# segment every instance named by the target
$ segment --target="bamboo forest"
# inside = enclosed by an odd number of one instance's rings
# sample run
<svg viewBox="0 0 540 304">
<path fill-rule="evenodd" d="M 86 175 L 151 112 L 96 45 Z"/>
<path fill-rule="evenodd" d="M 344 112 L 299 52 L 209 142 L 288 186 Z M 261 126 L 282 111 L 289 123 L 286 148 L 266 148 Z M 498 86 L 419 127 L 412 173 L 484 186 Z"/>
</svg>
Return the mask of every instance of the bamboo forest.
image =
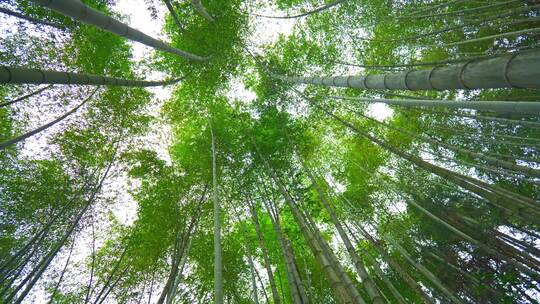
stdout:
<svg viewBox="0 0 540 304">
<path fill-rule="evenodd" d="M 540 0 L 0 0 L 0 303 L 159 304 L 201 303 L 346 304 L 421 303 L 540 303 Z"/>
</svg>

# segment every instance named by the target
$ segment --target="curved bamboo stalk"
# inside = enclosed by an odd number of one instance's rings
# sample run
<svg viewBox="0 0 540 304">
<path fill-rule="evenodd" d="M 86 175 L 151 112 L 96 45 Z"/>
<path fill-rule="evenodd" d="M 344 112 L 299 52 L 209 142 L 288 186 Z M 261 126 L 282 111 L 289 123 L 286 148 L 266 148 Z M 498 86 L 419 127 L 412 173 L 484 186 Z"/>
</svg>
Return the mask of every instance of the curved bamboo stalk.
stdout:
<svg viewBox="0 0 540 304">
<path fill-rule="evenodd" d="M 258 179 L 263 186 L 258 185 L 258 190 L 263 192 L 266 197 L 262 197 L 263 204 L 264 203 L 279 239 L 283 244 L 284 251 L 286 256 L 290 256 L 286 260 L 290 260 L 289 262 L 291 270 L 292 286 L 290 290 L 296 303 L 309 303 L 309 299 L 307 293 L 305 283 L 301 278 L 298 271 L 295 257 L 290 244 L 283 231 L 280 224 L 278 205 L 270 203 L 274 202 L 278 199 L 271 193 L 267 189 L 266 183 L 260 178 Z M 282 184 L 278 184 L 278 192 L 284 189 Z M 269 177 L 277 183 L 281 183 L 281 180 L 276 180 L 271 176 Z M 297 295 L 298 301 L 294 298 L 295 294 Z M 283 293 L 283 287 L 281 286 L 282 295 Z M 277 178 L 277 174 L 272 176 Z M 285 302 L 284 297 L 281 302 Z M 274 188 L 271 184 L 270 187 Z"/>
<path fill-rule="evenodd" d="M 318 245 L 322 248 L 323 252 L 327 257 L 331 265 L 339 276 L 341 281 L 346 288 L 349 293 L 351 298 L 358 303 L 365 303 L 365 301 L 361 295 L 358 291 L 355 285 L 349 276 L 345 271 L 341 263 L 337 258 L 333 251 L 330 247 L 327 242 L 322 236 L 320 231 L 316 224 L 310 216 L 304 211 L 297 208 L 300 214 L 303 218 L 308 227 L 311 231 L 316 241 L 318 241 Z"/>
<path fill-rule="evenodd" d="M 57 292 L 62 282 L 68 266 L 71 259 L 71 257 L 73 250 L 74 244 L 75 242 L 73 241 L 69 251 L 68 258 L 67 256 L 66 262 L 62 271 L 60 277 L 54 287 L 49 300 L 49 303 L 52 303 Z"/>
<path fill-rule="evenodd" d="M 31 97 L 40 93 L 54 86 L 52 84 L 45 87 L 41 88 L 23 96 L 19 97 L 9 101 L 7 101 L 0 103 L 0 107 L 3 107 L 11 105 L 15 103 Z"/>
<path fill-rule="evenodd" d="M 87 286 L 85 296 L 84 304 L 88 303 L 92 294 L 93 290 L 92 286 L 94 277 L 96 260 L 96 244 L 95 225 L 95 221 L 94 214 L 92 214 L 92 220 L 91 224 L 92 234 L 92 247 L 91 258 L 90 277 Z"/>
<path fill-rule="evenodd" d="M 493 144 L 500 144 L 525 148 L 535 147 L 539 148 L 540 144 L 536 142 L 540 140 L 540 139 L 531 138 L 501 134 L 488 134 L 489 139 L 495 143 Z M 453 126 L 452 128 L 447 127 L 429 126 L 429 129 L 440 132 L 448 132 L 446 138 L 450 138 L 456 136 L 461 136 L 466 138 L 472 141 L 479 140 L 478 136 L 481 135 L 473 130 L 457 128 Z M 435 133 L 427 133 L 430 137 L 437 136 L 442 136 Z M 467 134 L 471 136 L 464 136 L 458 133 Z M 481 140 L 485 140 L 488 142 L 486 138 L 482 138 Z"/>
<path fill-rule="evenodd" d="M 467 0 L 454 0 L 452 1 L 444 2 L 436 5 L 419 10 L 415 11 L 414 13 L 400 16 L 402 18 L 414 18 L 418 16 L 418 14 L 419 14 L 435 10 L 437 9 L 446 7 L 452 5 L 458 4 L 462 2 L 469 1 Z"/>
<path fill-rule="evenodd" d="M 127 265 L 122 271 L 118 277 L 108 289 L 102 298 L 99 302 L 96 302 L 96 304 L 102 304 L 108 296 L 110 293 L 116 286 L 119 282 L 124 276 L 126 274 L 130 267 L 130 265 Z"/>
<path fill-rule="evenodd" d="M 397 131 L 410 137 L 419 139 L 426 142 L 434 145 L 443 147 L 456 153 L 461 153 L 470 157 L 473 158 L 482 160 L 490 164 L 514 171 L 515 172 L 520 172 L 535 177 L 540 177 L 540 171 L 531 167 L 527 167 L 523 166 L 483 154 L 442 142 L 423 135 L 414 133 L 403 129 L 377 120 L 367 116 L 357 111 L 350 109 L 347 106 L 348 110 L 366 119 L 384 127 Z"/>
<path fill-rule="evenodd" d="M 372 264 L 374 270 L 376 275 L 381 279 L 388 288 L 396 300 L 399 304 L 403 304 L 407 303 L 407 302 L 399 292 L 394 285 L 383 272 L 378 263 L 375 259 L 373 259 Z M 357 238 L 354 235 L 349 227 L 345 224 L 346 227 L 355 242 L 357 247 L 361 247 L 362 246 L 358 246 L 359 242 Z M 363 248 L 361 248 L 362 252 L 366 255 L 370 255 L 368 251 L 367 251 Z M 387 302 L 392 303 L 388 300 L 387 298 Z M 382 289 L 381 292 L 382 294 Z"/>
<path fill-rule="evenodd" d="M 283 237 L 285 248 L 286 254 L 289 256 L 291 268 L 291 273 L 294 280 L 294 283 L 301 299 L 301 302 L 307 304 L 310 302 L 307 293 L 306 283 L 302 279 L 299 272 L 296 256 L 291 243 L 289 239 L 285 236 Z"/>
<path fill-rule="evenodd" d="M 495 58 L 468 61 L 464 63 L 422 70 L 409 70 L 409 71 L 375 75 L 357 76 L 300 77 L 294 77 L 279 75 L 270 72 L 271 76 L 283 81 L 299 84 L 311 84 L 334 87 L 345 87 L 365 89 L 433 90 L 462 89 L 497 88 L 540 88 L 540 50 L 531 50 L 527 52 L 521 52 Z"/>
<path fill-rule="evenodd" d="M 31 262 L 31 258 L 37 253 L 41 246 L 43 240 L 44 240 L 45 236 L 43 235 L 38 241 L 37 243 L 33 244 L 31 249 L 28 255 L 21 261 L 16 264 L 10 269 L 8 271 L 5 275 L 2 275 L 0 279 L 2 283 L 3 287 L 0 291 L 0 299 L 3 299 L 7 292 L 11 291 L 12 286 L 15 282 L 21 275 L 25 269 L 26 266 Z M 24 280 L 30 280 L 27 276 Z M 14 288 L 20 288 L 18 285 Z"/>
<path fill-rule="evenodd" d="M 180 32 L 184 32 L 184 28 L 178 17 L 178 16 L 175 11 L 174 8 L 171 3 L 170 0 L 163 0 L 170 14 L 177 25 L 180 31 Z"/>
<path fill-rule="evenodd" d="M 255 304 L 259 304 L 259 303 L 256 280 L 255 271 L 255 269 L 252 257 L 250 253 L 247 254 L 248 259 L 248 263 L 250 268 L 251 282 L 253 293 L 253 300 Z"/>
<path fill-rule="evenodd" d="M 202 4 L 201 0 L 191 0 L 191 2 L 196 11 L 204 18 L 208 21 L 210 22 L 214 22 L 214 18 L 210 15 Z"/>
<path fill-rule="evenodd" d="M 0 265 L 0 275 L 4 277 L 9 276 L 12 271 L 18 267 L 9 267 L 24 255 L 25 255 L 32 245 L 36 244 L 38 246 L 50 230 L 52 226 L 70 208 L 72 208 L 77 199 L 83 195 L 90 185 L 90 181 L 95 177 L 96 171 L 91 173 L 89 178 L 83 178 L 84 181 L 81 187 L 58 212 L 50 216 L 48 221 L 44 223 L 43 227 L 23 246 L 8 258 L 7 256 L 2 258 L 3 261 Z M 4 291 L 0 291 L 0 299 L 2 296 Z"/>
<path fill-rule="evenodd" d="M 248 265 L 250 269 L 250 277 L 253 296 L 253 301 L 255 304 L 259 304 L 258 288 L 256 280 L 257 280 L 255 272 L 256 270 L 254 265 L 253 258 L 251 253 L 252 251 L 251 246 L 249 240 L 247 236 L 247 231 L 243 225 L 241 230 L 244 241 L 245 246 L 243 246 L 248 260 Z M 233 205 L 232 209 L 235 214 L 236 219 L 237 223 L 241 223 L 240 217 L 238 212 Z M 251 208 L 251 204 L 248 199 L 248 207 Z M 264 290 L 264 285 L 262 285 L 262 286 Z"/>
<path fill-rule="evenodd" d="M 488 165 L 480 165 L 482 164 L 468 162 L 461 159 L 457 159 L 444 155 L 438 151 L 434 151 L 421 148 L 417 149 L 424 153 L 430 154 L 437 158 L 432 160 L 438 161 L 445 160 L 445 166 L 453 168 L 462 168 L 458 165 L 468 166 L 469 168 L 480 169 L 513 179 L 527 182 L 535 184 L 540 185 L 540 181 L 535 180 L 534 178 L 530 178 L 524 177 L 522 172 L 517 172 L 510 170 L 506 169 L 504 170 L 498 169 Z"/>
<path fill-rule="evenodd" d="M 271 287 L 273 299 L 275 304 L 280 304 L 280 301 L 272 270 L 267 248 L 264 240 L 262 232 L 260 228 L 257 214 L 255 209 L 250 199 L 248 199 L 248 205 L 252 218 L 259 243 L 260 248 L 261 248 L 265 265 L 264 266 L 266 270 L 269 280 Z"/>
<path fill-rule="evenodd" d="M 152 81 L 132 80 L 120 78 L 68 72 L 13 67 L 0 66 L 0 84 L 55 84 L 78 85 L 108 85 L 115 86 L 138 87 L 164 86 L 173 84 L 183 79 L 181 78 L 159 81 Z"/>
<path fill-rule="evenodd" d="M 66 30 L 66 27 L 63 25 L 50 22 L 37 19 L 23 14 L 18 12 L 12 11 L 8 9 L 1 7 L 0 8 L 0 13 L 1 13 L 12 16 L 31 22 L 31 23 L 44 25 L 56 28 L 60 30 Z"/>
<path fill-rule="evenodd" d="M 24 140 L 34 135 L 43 131 L 61 121 L 67 117 L 75 112 L 92 98 L 96 92 L 98 88 L 96 88 L 85 100 L 75 107 L 61 116 L 52 121 L 33 130 L 11 139 L 0 143 L 0 151 L 6 148 L 11 145 L 15 144 Z"/>
<path fill-rule="evenodd" d="M 166 301 L 167 304 L 171 304 L 176 296 L 178 286 L 182 280 L 184 268 L 191 248 L 193 237 L 191 236 L 196 235 L 200 215 L 200 211 L 202 207 L 203 202 L 205 201 L 208 188 L 208 184 L 205 184 L 203 191 L 198 201 L 195 211 L 192 216 L 192 220 L 190 221 L 190 225 L 187 229 L 187 231 L 184 230 L 180 246 L 180 248 L 177 253 L 179 257 L 179 262 L 177 266 L 176 274 L 172 280 L 172 284 L 168 290 Z"/>
<path fill-rule="evenodd" d="M 320 7 L 307 12 L 290 16 L 271 16 L 256 14 L 252 14 L 253 16 L 265 18 L 278 19 L 288 19 L 299 18 L 311 15 L 330 8 L 347 1 L 348 0 L 337 0 L 335 1 L 327 4 Z"/>
<path fill-rule="evenodd" d="M 396 17 L 399 19 L 404 19 L 413 18 L 417 19 L 430 18 L 446 16 L 457 15 L 463 15 L 467 13 L 479 11 L 489 9 L 494 9 L 492 8 L 503 6 L 514 3 L 521 2 L 521 0 L 510 0 L 508 1 L 495 3 L 481 6 L 472 8 L 464 9 L 456 11 L 452 11 L 443 13 L 432 14 L 407 16 L 400 17 L 400 16 Z"/>
<path fill-rule="evenodd" d="M 399 304 L 403 304 L 407 302 L 391 282 L 386 275 L 384 275 L 377 262 L 375 258 L 364 248 L 358 245 L 360 242 L 349 226 L 346 221 L 343 221 L 343 225 L 347 230 L 356 244 L 354 248 L 358 247 L 366 256 L 371 256 L 373 259 L 373 267 L 377 276 L 385 283 Z M 334 188 L 336 187 L 335 183 L 331 181 L 327 181 L 323 178 L 328 184 L 331 191 L 336 197 L 338 196 Z M 424 297 L 426 295 L 418 294 L 417 286 L 409 285 L 412 289 L 414 291 L 423 299 L 425 303 L 432 303 L 431 301 L 427 301 Z M 349 207 L 354 208 L 350 203 L 345 197 L 340 197 L 345 200 L 349 206 Z M 317 175 L 322 176 L 321 172 L 319 170 Z M 408 285 L 410 283 L 404 279 Z M 392 263 L 388 262 L 391 267 Z M 390 302 L 387 298 L 386 302 Z M 382 254 L 384 258 L 384 254 L 380 253 Z M 381 292 L 382 295 L 382 289 Z"/>
<path fill-rule="evenodd" d="M 410 276 L 404 268 L 396 261 L 392 258 L 381 244 L 381 243 L 374 239 L 364 228 L 359 225 L 356 225 L 363 237 L 368 240 L 375 249 L 383 258 L 399 275 L 422 299 L 424 303 L 432 304 L 436 302 L 427 294 L 423 288 L 417 281 L 417 280 Z"/>
<path fill-rule="evenodd" d="M 295 270 L 294 257 L 294 253 L 287 249 L 287 244 L 285 236 L 281 228 L 279 216 L 277 212 L 273 212 L 269 200 L 268 202 L 263 197 L 263 204 L 264 204 L 273 226 L 275 232 L 278 239 L 284 260 L 287 279 L 287 281 L 291 295 L 292 300 L 294 304 L 299 304 L 308 303 L 309 301 L 302 282 L 299 277 L 295 276 L 294 272 Z M 282 302 L 285 302 L 285 299 L 282 299 Z M 280 289 L 283 291 L 283 288 Z"/>
<path fill-rule="evenodd" d="M 111 271 L 107 277 L 107 278 L 103 286 L 103 287 L 98 294 L 94 302 L 96 304 L 101 302 L 102 300 L 102 296 L 107 295 L 111 282 L 115 283 L 112 280 L 114 276 L 120 268 L 122 262 L 128 249 L 129 243 L 124 247 L 120 256 L 114 265 L 113 269 Z"/>
<path fill-rule="evenodd" d="M 269 299 L 268 295 L 264 287 L 264 283 L 258 272 L 256 268 L 255 269 L 255 274 L 259 282 L 262 287 L 261 289 L 265 299 L 266 303 L 271 303 Z"/>
<path fill-rule="evenodd" d="M 424 214 L 428 217 L 435 221 L 462 238 L 473 244 L 477 246 L 486 252 L 501 259 L 507 260 L 506 261 L 525 273 L 532 275 L 534 277 L 538 277 L 538 274 L 532 271 L 525 266 L 520 262 L 510 257 L 503 257 L 501 254 L 484 243 L 477 240 L 466 233 L 453 226 L 432 213 L 421 206 L 412 200 L 408 200 L 407 203 L 413 206 Z M 533 268 L 533 265 L 529 265 L 529 267 Z"/>
<path fill-rule="evenodd" d="M 462 112 L 458 112 L 450 113 L 441 111 L 437 111 L 427 108 L 423 108 L 422 111 L 428 113 L 436 115 L 452 116 L 456 116 L 466 118 L 488 121 L 488 122 L 493 121 L 501 123 L 516 125 L 522 125 L 531 127 L 540 128 L 540 122 L 511 119 L 489 116 L 474 114 L 467 114 Z M 528 139 L 531 140 L 538 140 L 536 139 Z M 519 137 L 515 139 L 520 139 Z"/>
<path fill-rule="evenodd" d="M 531 6 L 521 7 L 514 9 L 509 12 L 504 13 L 491 16 L 487 18 L 459 24 L 454 26 L 450 26 L 437 30 L 426 33 L 421 33 L 419 34 L 392 39 L 383 39 L 360 37 L 354 37 L 361 40 L 366 40 L 376 42 L 391 42 L 413 40 L 417 39 L 436 35 L 466 27 L 472 26 L 495 20 L 499 20 L 506 17 L 525 12 L 528 12 L 536 8 L 540 7 L 540 5 L 536 4 Z M 515 20 L 511 22 L 504 25 L 514 24 Z M 485 25 L 477 28 L 487 27 L 491 25 Z M 527 18 L 530 19 L 536 19 L 534 18 Z"/>
<path fill-rule="evenodd" d="M 439 46 L 443 47 L 447 47 L 460 45 L 482 41 L 510 36 L 517 36 L 523 34 L 533 33 L 537 33 L 540 32 L 540 26 L 535 28 L 524 29 L 520 30 L 511 32 L 502 33 L 491 35 L 486 36 L 473 39 L 468 39 L 460 41 L 450 43 L 446 43 Z"/>
<path fill-rule="evenodd" d="M 530 274 L 533 276 L 537 276 L 536 272 L 531 272 L 528 268 L 524 267 L 523 264 L 510 257 L 503 257 L 500 253 L 481 242 L 475 239 L 464 232 L 461 231 L 427 210 L 418 204 L 413 200 L 407 199 L 406 202 L 411 205 L 436 222 L 444 226 L 451 231 L 455 233 L 462 238 L 476 245 L 486 252 L 493 255 L 505 260 L 522 271 Z M 398 193 L 397 191 L 393 190 L 394 193 L 405 198 L 402 193 Z M 379 178 L 381 182 L 387 184 L 387 181 L 385 179 Z M 408 192 L 416 201 L 417 197 L 412 194 L 413 193 Z M 494 293 L 498 293 L 489 286 L 488 286 Z M 462 272 L 469 276 L 466 272 Z M 363 170 L 365 169 L 359 167 Z M 391 187 L 388 189 L 392 189 Z M 352 205 L 354 209 L 354 205 Z"/>
<path fill-rule="evenodd" d="M 183 250 L 184 239 L 186 236 L 186 224 L 182 229 L 182 233 L 179 233 L 179 225 L 178 214 L 177 217 L 175 231 L 175 239 L 174 246 L 171 258 L 171 266 L 168 277 L 156 304 L 164 304 L 165 300 L 169 298 L 172 287 L 177 276 L 181 259 L 181 254 Z M 193 223 L 193 217 L 191 221 Z"/>
<path fill-rule="evenodd" d="M 209 57 L 203 57 L 175 48 L 164 42 L 147 35 L 111 17 L 106 15 L 101 12 L 86 5 L 79 0 L 30 0 L 33 2 L 45 7 L 47 7 L 59 13 L 70 17 L 81 22 L 95 26 L 104 30 L 131 40 L 139 42 L 153 48 L 179 56 L 189 60 L 198 61 L 205 61 Z"/>
<path fill-rule="evenodd" d="M 39 263 L 31 273 L 27 275 L 25 279 L 20 282 L 17 287 L 13 289 L 6 299 L 6 303 L 9 303 L 17 294 L 24 284 L 28 283 L 25 288 L 13 303 L 20 304 L 28 294 L 35 284 L 41 277 L 43 273 L 48 267 L 56 255 L 63 246 L 68 238 L 72 235 L 73 231 L 76 229 L 85 213 L 92 204 L 96 198 L 103 185 L 105 180 L 109 173 L 114 161 L 115 156 L 113 156 L 106 169 L 95 188 L 94 188 L 83 209 L 78 213 L 76 219 L 70 225 L 59 241 L 55 243 L 54 247 L 52 249 Z"/>
</svg>

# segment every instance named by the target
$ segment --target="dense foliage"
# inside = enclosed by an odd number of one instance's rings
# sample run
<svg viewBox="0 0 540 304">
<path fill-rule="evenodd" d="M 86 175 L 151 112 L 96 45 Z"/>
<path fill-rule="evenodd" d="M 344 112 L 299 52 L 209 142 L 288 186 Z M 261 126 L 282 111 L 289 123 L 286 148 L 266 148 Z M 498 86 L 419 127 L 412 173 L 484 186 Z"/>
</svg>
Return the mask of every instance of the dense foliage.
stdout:
<svg viewBox="0 0 540 304">
<path fill-rule="evenodd" d="M 207 58 L 198 63 L 167 52 L 152 50 L 136 60 L 130 40 L 39 6 L 36 1 L 5 1 L 0 4 L 0 67 L 20 67 L 146 80 L 148 75 L 181 80 L 161 90 L 109 85 L 1 85 L 0 95 L 0 303 L 219 303 L 220 287 L 226 303 L 540 303 L 540 121 L 538 113 L 511 113 L 481 109 L 394 105 L 373 102 L 374 98 L 396 100 L 482 100 L 489 105 L 505 101 L 540 102 L 539 89 L 509 88 L 430 90 L 395 90 L 381 89 L 340 88 L 329 84 L 319 86 L 294 83 L 280 76 L 372 75 L 461 64 L 462 72 L 470 62 L 533 51 L 538 47 L 540 5 L 535 1 L 402 1 L 380 0 L 319 1 L 307 0 L 245 1 L 233 0 L 146 0 L 139 9 L 163 24 L 160 39 L 181 50 Z M 87 5 L 128 24 L 128 18 L 115 8 L 120 0 L 82 0 Z M 60 121 L 31 136 L 26 133 L 66 114 Z M 24 138 L 4 148 L 2 144 L 23 134 Z M 25 15 L 26 20 L 3 11 Z"/>
</svg>

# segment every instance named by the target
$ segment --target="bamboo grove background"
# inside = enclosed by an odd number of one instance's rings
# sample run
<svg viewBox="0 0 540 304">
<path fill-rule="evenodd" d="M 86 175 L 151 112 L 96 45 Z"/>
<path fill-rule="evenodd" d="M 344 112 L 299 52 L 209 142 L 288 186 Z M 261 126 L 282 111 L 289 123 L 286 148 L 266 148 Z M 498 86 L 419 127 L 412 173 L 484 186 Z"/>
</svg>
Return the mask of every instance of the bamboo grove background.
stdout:
<svg viewBox="0 0 540 304">
<path fill-rule="evenodd" d="M 332 1 L 146 0 L 143 9 L 157 21 L 164 9 L 162 36 L 155 38 L 129 26 L 126 17 L 112 9 L 116 1 L 96 0 L 1 1 L 0 6 L 0 265 L 0 300 L 4 303 L 540 303 L 540 154 L 540 100 L 539 1 L 424 1 L 344 0 Z M 293 22 L 292 32 L 265 43 L 258 37 L 268 22 Z M 136 61 L 130 41 L 147 45 L 152 51 Z M 171 94 L 163 101 L 150 87 L 166 86 Z M 254 98 L 241 96 L 239 86 L 253 93 Z"/>
</svg>

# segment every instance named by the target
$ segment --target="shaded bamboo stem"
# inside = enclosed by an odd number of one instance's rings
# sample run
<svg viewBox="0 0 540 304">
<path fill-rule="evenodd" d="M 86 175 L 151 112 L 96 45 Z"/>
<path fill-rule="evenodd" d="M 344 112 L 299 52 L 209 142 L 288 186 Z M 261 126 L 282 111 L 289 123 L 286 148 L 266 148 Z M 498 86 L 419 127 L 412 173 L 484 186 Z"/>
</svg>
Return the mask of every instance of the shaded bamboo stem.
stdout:
<svg viewBox="0 0 540 304">
<path fill-rule="evenodd" d="M 1 7 L 0 8 L 0 13 L 1 13 L 12 16 L 31 22 L 31 23 L 44 25 L 56 28 L 62 30 L 66 30 L 66 27 L 60 24 L 53 23 L 51 22 L 45 21 L 28 16 L 18 12 L 12 11 L 8 9 Z"/>
<path fill-rule="evenodd" d="M 127 79 L 95 75 L 56 71 L 13 67 L 0 66 L 0 84 L 56 84 L 79 85 L 109 85 L 114 86 L 137 87 L 165 86 L 168 85 L 173 84 L 183 79 L 182 78 L 158 81 L 153 81 L 131 80 Z"/>
<path fill-rule="evenodd" d="M 101 12 L 86 5 L 78 0 L 30 0 L 33 2 L 42 6 L 47 7 L 61 14 L 72 18 L 81 22 L 95 26 L 104 30 L 131 40 L 139 42 L 153 48 L 179 56 L 189 60 L 198 61 L 205 61 L 207 58 L 192 54 L 182 50 L 175 48 L 164 42 L 147 35 Z"/>
<path fill-rule="evenodd" d="M 170 14 L 177 25 L 180 31 L 181 32 L 183 33 L 184 32 L 184 28 L 178 17 L 178 16 L 175 11 L 174 8 L 171 3 L 170 0 L 163 0 Z"/>
<path fill-rule="evenodd" d="M 201 0 L 191 0 L 191 2 L 196 11 L 204 18 L 208 21 L 210 22 L 214 22 L 214 18 L 210 15 L 202 4 Z"/>
<path fill-rule="evenodd" d="M 520 0 L 509 0 L 511 1 L 499 2 L 495 3 L 477 7 L 448 12 L 442 13 L 422 15 L 405 16 L 401 17 L 399 16 L 396 18 L 401 19 L 405 19 L 412 18 L 417 19 L 430 18 L 446 16 L 457 15 L 463 15 L 467 13 L 485 10 L 488 9 L 492 9 L 496 7 L 505 6 L 509 4 L 520 2 L 522 1 Z"/>
<path fill-rule="evenodd" d="M 490 164 L 512 170 L 514 172 L 518 172 L 529 175 L 535 177 L 540 177 L 540 171 L 530 167 L 526 167 L 502 160 L 483 154 L 475 152 L 459 147 L 436 140 L 429 137 L 414 133 L 391 125 L 377 120 L 362 114 L 357 111 L 349 109 L 349 110 L 362 117 L 377 124 L 385 127 L 399 132 L 408 136 L 412 138 L 416 138 L 431 144 L 438 146 L 443 147 L 456 153 L 461 153 L 468 156 L 473 158 L 482 160 Z"/>
<path fill-rule="evenodd" d="M 52 87 L 53 86 L 52 84 L 45 87 L 41 88 L 23 96 L 19 97 L 9 101 L 7 101 L 0 103 L 0 107 L 3 107 L 8 106 L 20 101 L 24 100 L 40 93 Z"/>
<path fill-rule="evenodd" d="M 97 90 L 97 87 L 85 100 L 75 107 L 63 115 L 48 123 L 33 130 L 21 135 L 6 141 L 0 143 L 0 151 L 6 148 L 11 145 L 15 144 L 24 140 L 34 135 L 43 131 L 61 121 L 70 115 L 74 113 L 91 99 Z"/>
<path fill-rule="evenodd" d="M 278 19 L 288 19 L 299 18 L 311 15 L 330 8 L 339 4 L 348 1 L 346 0 L 337 0 L 333 2 L 332 2 L 320 7 L 307 12 L 290 16 L 271 16 L 256 14 L 252 14 L 253 16 L 265 18 Z"/>
</svg>

